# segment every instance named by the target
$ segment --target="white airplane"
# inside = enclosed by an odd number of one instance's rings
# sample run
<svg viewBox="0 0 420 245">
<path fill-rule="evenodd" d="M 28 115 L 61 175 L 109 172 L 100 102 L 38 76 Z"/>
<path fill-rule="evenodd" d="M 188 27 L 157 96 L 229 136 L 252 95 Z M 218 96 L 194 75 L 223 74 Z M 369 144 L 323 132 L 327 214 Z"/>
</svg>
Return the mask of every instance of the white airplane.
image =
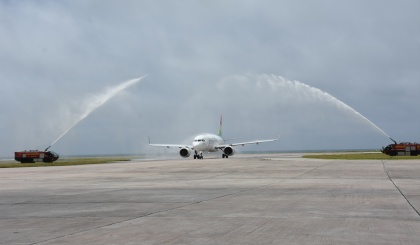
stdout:
<svg viewBox="0 0 420 245">
<path fill-rule="evenodd" d="M 267 142 L 277 141 L 280 138 L 273 139 L 244 142 L 228 144 L 225 144 L 225 141 L 222 137 L 222 115 L 220 118 L 220 125 L 218 135 L 212 134 L 201 134 L 195 137 L 191 145 L 165 144 L 151 144 L 149 139 L 149 146 L 173 148 L 178 148 L 180 149 L 179 153 L 182 158 L 188 158 L 194 151 L 194 159 L 203 159 L 203 152 L 214 152 L 219 151 L 223 151 L 222 158 L 227 158 L 230 156 L 234 155 L 235 152 L 233 147 L 238 145 L 257 144 Z"/>
</svg>

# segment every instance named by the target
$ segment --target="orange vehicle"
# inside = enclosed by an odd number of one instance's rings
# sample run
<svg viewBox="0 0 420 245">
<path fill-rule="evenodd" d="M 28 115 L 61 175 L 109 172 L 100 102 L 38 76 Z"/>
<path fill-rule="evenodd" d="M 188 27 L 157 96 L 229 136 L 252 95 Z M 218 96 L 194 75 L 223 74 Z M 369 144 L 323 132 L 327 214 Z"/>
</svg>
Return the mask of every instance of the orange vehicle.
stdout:
<svg viewBox="0 0 420 245">
<path fill-rule="evenodd" d="M 51 151 L 49 151 L 30 150 L 30 151 L 15 152 L 15 160 L 20 162 L 23 163 L 45 162 L 51 162 L 56 161 L 59 157 L 60 156 L 56 153 Z"/>
<path fill-rule="evenodd" d="M 420 154 L 420 144 L 418 143 L 405 142 L 397 143 L 397 142 L 393 140 L 395 144 L 391 144 L 387 146 L 382 148 L 382 153 L 386 154 L 390 156 L 402 156 L 407 155 L 412 156 L 416 156 Z"/>
</svg>

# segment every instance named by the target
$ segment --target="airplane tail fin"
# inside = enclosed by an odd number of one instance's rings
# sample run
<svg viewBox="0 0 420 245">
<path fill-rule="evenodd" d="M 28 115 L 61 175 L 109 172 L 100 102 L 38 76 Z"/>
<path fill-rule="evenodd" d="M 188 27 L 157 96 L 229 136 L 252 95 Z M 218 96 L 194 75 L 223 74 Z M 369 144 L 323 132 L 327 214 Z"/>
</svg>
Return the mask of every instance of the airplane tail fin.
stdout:
<svg viewBox="0 0 420 245">
<path fill-rule="evenodd" d="M 218 136 L 222 137 L 222 114 L 220 117 L 220 123 L 219 127 Z"/>
</svg>

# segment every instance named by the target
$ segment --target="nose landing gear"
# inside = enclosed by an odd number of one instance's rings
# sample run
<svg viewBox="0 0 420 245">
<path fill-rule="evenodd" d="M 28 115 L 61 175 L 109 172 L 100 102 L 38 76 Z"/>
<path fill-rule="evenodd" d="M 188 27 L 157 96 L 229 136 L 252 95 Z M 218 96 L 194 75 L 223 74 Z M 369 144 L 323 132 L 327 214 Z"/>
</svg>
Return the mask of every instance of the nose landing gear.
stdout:
<svg viewBox="0 0 420 245">
<path fill-rule="evenodd" d="M 194 159 L 203 159 L 203 155 L 201 151 L 199 154 L 196 150 L 195 152 Z"/>
</svg>

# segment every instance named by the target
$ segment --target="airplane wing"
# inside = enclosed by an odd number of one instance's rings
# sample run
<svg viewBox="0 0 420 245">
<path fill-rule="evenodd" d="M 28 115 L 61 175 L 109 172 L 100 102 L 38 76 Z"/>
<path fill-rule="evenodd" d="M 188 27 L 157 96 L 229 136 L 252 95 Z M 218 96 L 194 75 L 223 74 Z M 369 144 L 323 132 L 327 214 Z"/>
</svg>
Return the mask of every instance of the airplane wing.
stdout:
<svg viewBox="0 0 420 245">
<path fill-rule="evenodd" d="M 172 144 L 151 144 L 150 141 L 150 136 L 149 138 L 149 146 L 159 147 L 174 148 L 188 148 L 193 149 L 193 146 L 188 145 Z"/>
<path fill-rule="evenodd" d="M 235 146 L 242 145 L 242 146 L 250 144 L 257 144 L 261 143 L 270 142 L 276 141 L 280 139 L 280 137 L 275 139 L 262 140 L 250 141 L 246 142 L 234 143 L 226 145 L 215 146 L 217 147 L 215 148 L 222 149 L 228 146 Z"/>
<path fill-rule="evenodd" d="M 193 146 L 185 145 L 168 144 L 150 144 L 149 142 L 149 146 L 161 147 L 172 148 L 188 148 L 193 149 Z"/>
</svg>

